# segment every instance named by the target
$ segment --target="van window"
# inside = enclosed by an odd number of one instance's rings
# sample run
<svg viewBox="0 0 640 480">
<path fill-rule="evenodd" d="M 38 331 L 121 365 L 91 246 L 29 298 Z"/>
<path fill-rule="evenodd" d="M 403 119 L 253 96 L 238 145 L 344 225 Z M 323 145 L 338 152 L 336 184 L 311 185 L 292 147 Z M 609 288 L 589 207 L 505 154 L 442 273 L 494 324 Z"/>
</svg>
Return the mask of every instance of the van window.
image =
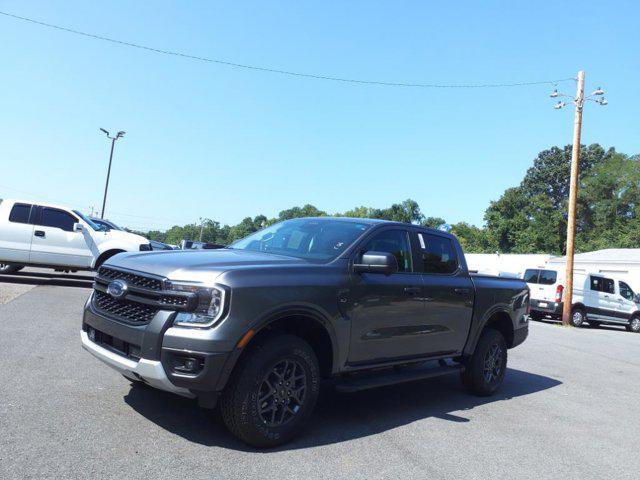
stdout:
<svg viewBox="0 0 640 480">
<path fill-rule="evenodd" d="M 27 204 L 20 204 L 16 203 L 12 208 L 9 215 L 9 221 L 16 223 L 29 223 L 29 217 L 31 209 L 31 205 Z"/>
<path fill-rule="evenodd" d="M 540 271 L 541 270 L 535 269 L 527 269 L 524 274 L 523 279 L 526 283 L 537 283 Z"/>
<path fill-rule="evenodd" d="M 624 282 L 620 281 L 619 283 L 620 291 L 620 295 L 626 299 L 632 301 L 633 301 L 635 295 L 633 291 L 629 286 L 629 285 Z"/>
<path fill-rule="evenodd" d="M 428 273 L 450 274 L 456 271 L 458 267 L 457 258 L 451 241 L 447 238 L 429 234 L 418 233 L 419 240 L 420 244 L 423 267 L 423 272 Z"/>
<path fill-rule="evenodd" d="M 524 274 L 523 278 L 526 283 L 540 284 L 545 285 L 552 285 L 556 283 L 557 277 L 557 271 L 552 270 L 527 269 Z"/>
<path fill-rule="evenodd" d="M 611 294 L 615 293 L 614 281 L 611 279 L 600 277 L 592 276 L 590 284 L 592 291 L 597 291 L 605 293 L 609 293 Z"/>
</svg>

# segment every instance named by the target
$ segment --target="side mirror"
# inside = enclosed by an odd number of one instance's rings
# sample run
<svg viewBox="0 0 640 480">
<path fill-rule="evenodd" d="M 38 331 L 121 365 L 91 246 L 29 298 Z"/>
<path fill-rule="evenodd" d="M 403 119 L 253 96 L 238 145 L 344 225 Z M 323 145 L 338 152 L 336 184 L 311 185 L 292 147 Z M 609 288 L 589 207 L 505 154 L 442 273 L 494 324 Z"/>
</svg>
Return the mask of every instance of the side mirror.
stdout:
<svg viewBox="0 0 640 480">
<path fill-rule="evenodd" d="M 639 303 L 640 305 L 640 293 L 636 294 L 635 293 L 633 300 L 635 303 Z"/>
<path fill-rule="evenodd" d="M 358 273 L 379 273 L 387 275 L 398 272 L 398 265 L 396 257 L 392 253 L 383 252 L 369 251 L 364 253 L 360 262 L 353 265 L 354 271 Z"/>
<path fill-rule="evenodd" d="M 80 223 L 74 223 L 73 227 L 73 231 L 75 232 L 79 232 L 83 231 L 84 228 L 82 224 Z"/>
</svg>

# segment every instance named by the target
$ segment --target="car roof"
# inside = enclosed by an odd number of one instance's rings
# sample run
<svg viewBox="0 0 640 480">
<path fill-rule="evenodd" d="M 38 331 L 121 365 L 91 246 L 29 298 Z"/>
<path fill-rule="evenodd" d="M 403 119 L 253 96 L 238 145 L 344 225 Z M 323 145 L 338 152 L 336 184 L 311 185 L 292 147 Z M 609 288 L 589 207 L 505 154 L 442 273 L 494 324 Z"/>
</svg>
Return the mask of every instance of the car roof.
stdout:
<svg viewBox="0 0 640 480">
<path fill-rule="evenodd" d="M 56 208 L 70 211 L 75 210 L 67 205 L 58 204 L 50 202 L 41 201 L 35 200 L 30 200 L 10 198 L 6 198 L 1 202 L 14 203 L 18 203 L 35 205 Z"/>
<path fill-rule="evenodd" d="M 395 225 L 407 228 L 407 227 L 411 227 L 446 237 L 453 238 L 453 234 L 426 226 L 419 225 L 383 219 L 362 218 L 356 217 L 341 217 L 326 216 L 322 217 L 297 217 L 288 220 L 306 219 L 322 221 L 338 220 L 353 223 L 363 223 L 371 225 Z"/>
</svg>

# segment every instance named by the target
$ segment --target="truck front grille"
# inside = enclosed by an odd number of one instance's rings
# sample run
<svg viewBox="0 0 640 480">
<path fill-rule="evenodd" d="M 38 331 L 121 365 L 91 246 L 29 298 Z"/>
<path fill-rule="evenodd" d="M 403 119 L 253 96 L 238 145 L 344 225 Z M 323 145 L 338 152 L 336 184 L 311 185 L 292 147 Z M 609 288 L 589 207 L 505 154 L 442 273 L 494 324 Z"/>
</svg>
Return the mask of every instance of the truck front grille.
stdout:
<svg viewBox="0 0 640 480">
<path fill-rule="evenodd" d="M 159 310 L 178 311 L 193 311 L 198 305 L 198 296 L 194 293 L 165 289 L 168 284 L 165 278 L 111 267 L 104 266 L 99 269 L 94 282 L 93 307 L 106 316 L 115 320 L 135 325 L 141 325 L 148 324 Z M 116 280 L 123 282 L 126 286 L 124 294 L 116 297 L 109 294 L 109 285 Z"/>
<path fill-rule="evenodd" d="M 157 278 L 146 276 L 102 266 L 98 271 L 98 275 L 102 278 L 109 281 L 118 279 L 126 281 L 130 285 L 157 291 L 162 290 L 163 286 L 162 280 Z"/>
<path fill-rule="evenodd" d="M 94 291 L 93 303 L 96 308 L 108 315 L 127 322 L 138 325 L 143 325 L 150 322 L 159 309 L 139 303 L 126 300 L 116 300 L 109 295 L 100 291 Z"/>
</svg>

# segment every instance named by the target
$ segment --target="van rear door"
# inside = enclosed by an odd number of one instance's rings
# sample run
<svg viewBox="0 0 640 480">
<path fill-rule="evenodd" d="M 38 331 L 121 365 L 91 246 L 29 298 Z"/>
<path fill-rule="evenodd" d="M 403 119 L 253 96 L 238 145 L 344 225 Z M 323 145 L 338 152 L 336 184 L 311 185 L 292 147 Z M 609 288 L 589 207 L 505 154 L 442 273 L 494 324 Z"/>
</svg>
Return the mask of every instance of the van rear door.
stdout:
<svg viewBox="0 0 640 480">
<path fill-rule="evenodd" d="M 529 287 L 531 294 L 531 298 L 540 301 L 552 303 L 556 301 L 556 295 L 558 276 L 557 271 L 545 269 L 527 269 L 524 275 L 524 279 Z"/>
</svg>

